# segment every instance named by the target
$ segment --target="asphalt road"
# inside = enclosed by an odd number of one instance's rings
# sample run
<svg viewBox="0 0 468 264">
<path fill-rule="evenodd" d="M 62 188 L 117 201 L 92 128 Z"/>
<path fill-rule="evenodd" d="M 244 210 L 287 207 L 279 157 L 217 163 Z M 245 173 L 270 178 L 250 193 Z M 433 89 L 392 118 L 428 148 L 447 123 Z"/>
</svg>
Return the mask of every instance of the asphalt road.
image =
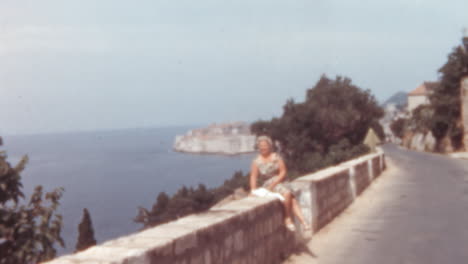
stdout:
<svg viewBox="0 0 468 264">
<path fill-rule="evenodd" d="M 356 263 L 369 264 L 373 263 L 392 264 L 405 263 L 464 264 L 468 263 L 468 160 L 459 160 L 440 155 L 405 150 L 393 145 L 385 145 L 384 149 L 388 159 L 389 168 L 344 212 L 330 224 L 318 233 L 301 249 L 284 263 L 318 263 L 327 264 L 344 263 L 351 264 Z"/>
</svg>

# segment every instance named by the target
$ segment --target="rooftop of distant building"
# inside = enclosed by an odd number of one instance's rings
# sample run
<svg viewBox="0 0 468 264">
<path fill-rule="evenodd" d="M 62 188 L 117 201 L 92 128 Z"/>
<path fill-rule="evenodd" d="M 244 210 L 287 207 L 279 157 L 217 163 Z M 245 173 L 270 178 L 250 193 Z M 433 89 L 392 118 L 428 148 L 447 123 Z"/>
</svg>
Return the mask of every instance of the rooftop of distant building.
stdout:
<svg viewBox="0 0 468 264">
<path fill-rule="evenodd" d="M 433 82 L 425 81 L 415 89 L 408 94 L 410 96 L 415 96 L 428 95 L 429 92 L 434 90 L 439 84 L 439 82 Z"/>
</svg>

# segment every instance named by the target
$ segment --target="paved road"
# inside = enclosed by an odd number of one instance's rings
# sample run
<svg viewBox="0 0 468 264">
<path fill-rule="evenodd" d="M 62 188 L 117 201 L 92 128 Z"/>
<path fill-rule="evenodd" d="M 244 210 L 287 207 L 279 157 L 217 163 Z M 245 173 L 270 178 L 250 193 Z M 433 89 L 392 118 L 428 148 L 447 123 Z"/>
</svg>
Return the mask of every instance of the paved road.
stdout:
<svg viewBox="0 0 468 264">
<path fill-rule="evenodd" d="M 422 153 L 405 150 L 393 145 L 386 145 L 384 149 L 388 158 L 389 167 L 344 213 L 323 229 L 297 254 L 288 259 L 285 263 L 310 263 L 333 264 L 342 263 L 351 264 L 355 263 L 364 264 L 408 264 L 412 263 L 437 264 L 468 264 L 468 160 L 458 160 L 435 154 Z"/>
</svg>

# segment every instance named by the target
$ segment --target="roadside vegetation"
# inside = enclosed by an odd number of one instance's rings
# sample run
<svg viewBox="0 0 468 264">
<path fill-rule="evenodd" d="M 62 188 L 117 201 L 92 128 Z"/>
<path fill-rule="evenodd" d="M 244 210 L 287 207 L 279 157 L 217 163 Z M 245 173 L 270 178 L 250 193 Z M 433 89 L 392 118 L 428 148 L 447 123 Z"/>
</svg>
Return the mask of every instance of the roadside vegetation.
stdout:
<svg viewBox="0 0 468 264">
<path fill-rule="evenodd" d="M 468 71 L 468 54 L 462 46 L 456 46 L 448 55 L 446 63 L 438 70 L 439 74 L 439 83 L 429 95 L 430 104 L 420 106 L 413 111 L 410 118 L 396 120 L 391 124 L 391 128 L 395 135 L 402 138 L 408 133 L 424 133 L 431 132 L 436 140 L 436 146 L 435 151 L 440 152 L 444 152 L 448 149 L 458 150 L 463 148 L 463 128 L 461 120 L 461 98 L 460 83 L 462 78 Z"/>
</svg>

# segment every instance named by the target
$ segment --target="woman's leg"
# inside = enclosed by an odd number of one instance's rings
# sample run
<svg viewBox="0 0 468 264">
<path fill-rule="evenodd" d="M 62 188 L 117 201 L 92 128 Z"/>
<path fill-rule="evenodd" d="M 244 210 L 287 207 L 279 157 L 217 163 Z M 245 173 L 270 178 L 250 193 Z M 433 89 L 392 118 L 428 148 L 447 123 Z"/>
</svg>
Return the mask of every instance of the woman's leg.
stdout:
<svg viewBox="0 0 468 264">
<path fill-rule="evenodd" d="M 285 224 L 292 223 L 291 216 L 292 195 L 290 191 L 289 193 L 288 191 L 282 194 L 285 200 L 283 202 L 284 207 L 285 211 Z"/>
<path fill-rule="evenodd" d="M 306 222 L 305 220 L 301 209 L 296 198 L 293 195 L 292 197 L 292 209 L 294 214 L 299 220 L 304 227 L 308 227 L 309 226 Z"/>
</svg>

